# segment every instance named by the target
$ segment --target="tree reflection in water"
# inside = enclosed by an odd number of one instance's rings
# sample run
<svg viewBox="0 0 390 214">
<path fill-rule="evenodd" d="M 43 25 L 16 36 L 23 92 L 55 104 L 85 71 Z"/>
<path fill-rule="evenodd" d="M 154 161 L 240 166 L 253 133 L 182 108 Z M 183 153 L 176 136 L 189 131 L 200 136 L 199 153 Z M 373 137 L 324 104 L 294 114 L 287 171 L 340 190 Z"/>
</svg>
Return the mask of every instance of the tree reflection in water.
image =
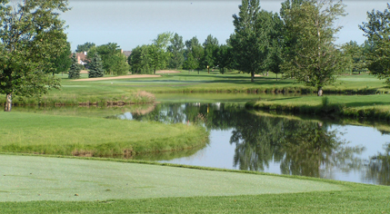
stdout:
<svg viewBox="0 0 390 214">
<path fill-rule="evenodd" d="M 390 185 L 390 145 L 389 143 L 385 145 L 384 149 L 384 153 L 380 153 L 377 155 L 370 158 L 369 167 L 369 169 L 366 174 L 365 177 L 366 180 L 377 182 L 382 185 Z"/>
<path fill-rule="evenodd" d="M 154 111 L 146 115 L 135 115 L 133 119 L 140 120 L 151 120 L 169 123 L 196 122 L 201 117 L 206 127 L 211 130 L 224 130 L 233 129 L 230 139 L 230 144 L 235 144 L 234 166 L 244 170 L 251 170 L 262 171 L 269 166 L 270 162 L 279 162 L 281 171 L 284 174 L 300 175 L 318 177 L 332 178 L 332 173 L 334 168 L 347 172 L 351 170 L 358 170 L 363 166 L 362 161 L 358 156 L 363 151 L 363 147 L 348 147 L 348 144 L 337 137 L 339 133 L 335 131 L 331 131 L 326 123 L 301 120 L 293 120 L 276 117 L 257 116 L 250 113 L 243 107 L 236 104 L 222 104 L 218 105 L 206 104 L 202 105 L 194 104 L 159 104 Z"/>
</svg>

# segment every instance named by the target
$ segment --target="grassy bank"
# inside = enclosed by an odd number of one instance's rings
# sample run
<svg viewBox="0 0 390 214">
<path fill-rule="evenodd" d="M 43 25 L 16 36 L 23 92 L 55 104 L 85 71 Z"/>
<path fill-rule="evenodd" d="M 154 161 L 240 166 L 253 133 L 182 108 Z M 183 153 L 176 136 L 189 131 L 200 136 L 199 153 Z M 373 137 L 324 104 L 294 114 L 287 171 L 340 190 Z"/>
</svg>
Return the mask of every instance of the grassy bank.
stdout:
<svg viewBox="0 0 390 214">
<path fill-rule="evenodd" d="M 155 165 L 104 161 L 56 158 L 0 155 L 0 165 L 2 170 L 0 180 L 0 205 L 2 213 L 179 213 L 327 213 L 379 213 L 388 212 L 390 208 L 389 198 L 390 194 L 389 187 L 360 184 L 292 176 L 275 175 L 253 172 L 200 168 L 196 169 Z"/>
<path fill-rule="evenodd" d="M 390 119 L 390 95 L 369 95 L 371 96 L 356 95 L 352 96 L 327 96 L 323 97 L 311 96 L 300 96 L 280 98 L 269 98 L 269 97 L 246 103 L 246 107 L 249 109 L 274 110 L 276 111 L 306 114 L 332 116 L 339 116 L 355 118 L 369 118 L 389 121 Z"/>
<path fill-rule="evenodd" d="M 0 112 L 1 123 L 0 124 L 0 152 L 28 153 L 86 156 L 119 156 L 130 157 L 140 154 L 182 150 L 205 146 L 208 138 L 208 134 L 204 128 L 199 126 L 179 124 L 171 125 L 149 122 L 142 122 L 106 119 L 63 116 L 56 116 L 28 113 L 12 112 L 10 113 Z"/>
</svg>

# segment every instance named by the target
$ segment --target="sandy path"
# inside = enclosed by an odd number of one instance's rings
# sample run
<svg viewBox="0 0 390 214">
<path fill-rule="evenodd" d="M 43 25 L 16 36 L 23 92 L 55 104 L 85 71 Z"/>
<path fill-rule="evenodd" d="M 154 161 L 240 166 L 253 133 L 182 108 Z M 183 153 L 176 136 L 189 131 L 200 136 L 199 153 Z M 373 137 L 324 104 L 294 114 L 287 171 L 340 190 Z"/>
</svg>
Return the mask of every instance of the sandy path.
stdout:
<svg viewBox="0 0 390 214">
<path fill-rule="evenodd" d="M 157 73 L 155 74 L 160 74 L 175 73 L 180 73 L 180 71 L 174 70 L 160 70 L 155 72 Z"/>
<path fill-rule="evenodd" d="M 94 81 L 105 80 L 122 79 L 140 78 L 154 78 L 161 77 L 161 75 L 127 75 L 125 76 L 109 77 L 93 78 L 84 79 L 72 80 L 75 81 Z"/>
</svg>

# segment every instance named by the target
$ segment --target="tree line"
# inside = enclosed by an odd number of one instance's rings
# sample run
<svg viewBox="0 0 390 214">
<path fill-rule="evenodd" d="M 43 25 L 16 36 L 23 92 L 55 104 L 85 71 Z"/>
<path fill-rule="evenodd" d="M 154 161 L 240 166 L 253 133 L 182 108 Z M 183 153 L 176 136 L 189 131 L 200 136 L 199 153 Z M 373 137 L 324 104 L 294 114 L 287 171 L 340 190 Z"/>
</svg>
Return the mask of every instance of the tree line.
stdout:
<svg viewBox="0 0 390 214">
<path fill-rule="evenodd" d="M 132 55 L 127 60 L 119 53 L 117 44 L 111 43 L 97 47 L 92 44 L 86 44 L 90 47 L 88 56 L 95 70 L 89 74 L 91 78 L 108 74 L 125 74 L 130 68 L 133 73 L 153 73 L 158 69 L 168 68 L 199 70 L 207 67 L 218 68 L 223 74 L 228 69 L 234 69 L 250 74 L 253 82 L 255 74 L 269 71 L 282 74 L 283 78 L 292 78 L 304 84 L 318 89 L 318 95 L 322 95 L 322 87 L 335 81 L 336 74 L 348 70 L 352 72 L 367 69 L 373 74 L 390 83 L 390 22 L 389 3 L 386 10 L 367 12 L 368 21 L 359 26 L 368 39 L 362 47 L 352 42 L 341 47 L 335 44 L 336 34 L 342 27 L 335 24 L 338 18 L 346 14 L 341 0 L 287 0 L 283 3 L 279 14 L 261 10 L 259 0 L 242 0 L 238 14 L 233 15 L 234 30 L 225 45 L 219 45 L 218 40 L 210 35 L 202 45 L 196 37 L 184 42 L 181 36 L 165 33 L 158 35 L 152 44 L 139 46 L 134 49 Z M 65 71 L 71 67 L 69 57 L 70 45 L 64 32 L 65 22 L 60 19 L 60 14 L 69 10 L 67 0 L 25 0 L 17 4 L 11 4 L 9 0 L 0 0 L 0 93 L 6 95 L 5 111 L 11 110 L 13 96 L 40 96 L 52 89 L 60 89 L 60 81 L 53 74 Z M 72 78 L 78 76 L 71 74 Z"/>
</svg>

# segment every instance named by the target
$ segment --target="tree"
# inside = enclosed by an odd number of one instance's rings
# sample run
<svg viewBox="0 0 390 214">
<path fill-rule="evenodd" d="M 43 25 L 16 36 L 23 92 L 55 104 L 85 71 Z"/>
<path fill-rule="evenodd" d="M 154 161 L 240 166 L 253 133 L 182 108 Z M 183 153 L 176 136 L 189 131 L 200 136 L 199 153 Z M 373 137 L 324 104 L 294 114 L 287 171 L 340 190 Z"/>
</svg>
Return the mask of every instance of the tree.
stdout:
<svg viewBox="0 0 390 214">
<path fill-rule="evenodd" d="M 233 55 L 232 51 L 232 47 L 227 45 L 223 45 L 219 46 L 217 54 L 215 64 L 216 62 L 216 66 L 218 66 L 220 73 L 224 74 L 225 73 L 227 69 L 232 69 L 233 67 L 234 58 Z"/>
<path fill-rule="evenodd" d="M 78 45 L 76 51 L 76 53 L 83 52 L 87 52 L 92 48 L 97 46 L 93 43 L 87 42 L 82 45 Z"/>
<path fill-rule="evenodd" d="M 253 83 L 255 73 L 263 72 L 268 70 L 268 65 L 267 60 L 272 42 L 271 36 L 275 25 L 273 18 L 275 15 L 269 12 L 260 9 L 259 0 L 242 0 L 242 3 L 239 7 L 240 11 L 238 15 L 234 14 L 233 17 L 234 21 L 233 22 L 235 29 L 234 34 L 231 35 L 230 40 L 238 67 L 236 68 L 242 71 L 251 74 L 251 80 Z"/>
<path fill-rule="evenodd" d="M 53 88 L 60 88 L 60 80 L 49 74 L 55 67 L 52 60 L 61 55 L 61 50 L 66 47 L 66 35 L 64 32 L 64 22 L 59 19 L 60 12 L 66 12 L 68 9 L 66 0 L 25 0 L 13 8 L 8 0 L 0 0 L 0 37 L 1 41 L 0 58 L 0 94 L 6 94 L 6 100 L 5 111 L 11 111 L 13 95 L 28 96 L 38 95 L 39 97 Z"/>
<path fill-rule="evenodd" d="M 387 84 L 390 84 L 390 25 L 390 13 L 388 9 L 390 9 L 390 4 L 387 4 L 387 8 L 384 12 L 378 11 L 367 12 L 368 22 L 361 25 L 358 27 L 366 34 L 364 35 L 368 38 L 368 42 L 371 43 L 371 51 L 367 52 L 368 63 L 367 67 L 373 75 L 377 75 L 379 79 L 386 79 Z"/>
<path fill-rule="evenodd" d="M 114 55 L 113 60 L 113 66 L 112 64 L 113 74 L 116 75 L 127 75 L 130 70 L 130 68 L 129 64 L 125 61 L 127 60 L 125 55 L 121 53 L 118 53 Z"/>
<path fill-rule="evenodd" d="M 200 64 L 201 60 L 203 57 L 204 51 L 203 47 L 199 44 L 199 39 L 198 41 L 197 37 L 193 37 L 191 40 L 187 40 L 185 43 L 186 47 L 185 53 L 185 57 L 186 59 L 184 63 L 184 68 L 191 70 L 196 69 L 198 70 L 198 75 L 201 66 Z"/>
<path fill-rule="evenodd" d="M 88 60 L 95 56 L 95 52 L 96 53 L 101 57 L 102 63 L 103 68 L 106 74 L 115 74 L 118 72 L 114 70 L 114 65 L 117 65 L 118 63 L 122 63 L 121 67 L 126 67 L 126 62 L 121 59 L 121 57 L 118 57 L 121 52 L 121 50 L 119 46 L 115 43 L 109 43 L 96 47 L 92 47 L 89 51 L 87 56 Z"/>
<path fill-rule="evenodd" d="M 183 51 L 184 45 L 182 36 L 180 36 L 176 33 L 172 38 L 171 41 L 170 39 L 171 44 L 168 48 L 169 53 L 170 52 L 169 67 L 171 68 L 178 69 L 182 67 L 184 60 Z"/>
<path fill-rule="evenodd" d="M 90 63 L 89 64 L 89 78 L 93 78 L 102 77 L 104 76 L 104 72 L 101 59 L 99 55 L 96 52 L 95 54 L 92 58 Z"/>
<path fill-rule="evenodd" d="M 351 75 L 352 73 L 353 72 L 359 72 L 359 76 L 363 68 L 366 67 L 364 58 L 363 53 L 363 46 L 359 46 L 356 41 L 351 41 L 348 43 L 346 43 L 341 46 L 344 55 L 348 64 L 347 68 L 349 68 Z"/>
<path fill-rule="evenodd" d="M 153 71 L 150 65 L 149 51 L 149 47 L 146 45 L 142 45 L 144 46 L 138 46 L 132 50 L 132 54 L 129 56 L 128 61 L 131 67 L 131 69 L 132 73 L 136 73 L 149 74 L 153 73 Z"/>
<path fill-rule="evenodd" d="M 80 73 L 81 69 L 77 59 L 76 54 L 73 54 L 71 59 L 72 61 L 72 63 L 69 70 L 68 77 L 70 79 L 79 79 L 80 77 Z"/>
<path fill-rule="evenodd" d="M 207 66 L 212 67 L 214 67 L 216 64 L 216 59 L 218 52 L 219 45 L 218 42 L 217 38 L 213 37 L 212 35 L 208 35 L 208 36 L 203 44 L 204 52 L 204 54 L 202 60 L 202 68 L 206 68 Z"/>
<path fill-rule="evenodd" d="M 71 53 L 71 49 L 70 44 L 68 41 L 66 47 L 61 50 L 61 54 L 57 57 L 52 60 L 52 65 L 54 65 L 54 69 L 51 72 L 53 76 L 56 74 L 67 72 L 72 64 L 72 60 L 70 57 Z"/>
<path fill-rule="evenodd" d="M 284 29 L 290 36 L 291 41 L 289 50 L 284 57 L 285 61 L 282 68 L 285 72 L 285 77 L 290 77 L 294 76 L 299 82 L 303 82 L 306 85 L 316 87 L 318 91 L 318 96 L 322 96 L 322 87 L 335 81 L 335 74 L 344 68 L 345 64 L 340 52 L 334 44 L 335 34 L 343 27 L 339 26 L 335 27 L 335 22 L 339 16 L 344 16 L 344 6 L 341 0 L 335 3 L 331 0 L 307 0 L 302 2 L 299 6 L 292 7 L 284 11 L 284 21 L 285 25 Z"/>
<path fill-rule="evenodd" d="M 159 34 L 152 44 L 149 47 L 149 54 L 151 62 L 150 64 L 154 72 L 155 75 L 156 71 L 156 70 L 166 68 L 169 58 L 169 52 L 167 51 L 168 45 L 171 39 L 172 35 L 170 32 L 166 33 Z"/>
</svg>

